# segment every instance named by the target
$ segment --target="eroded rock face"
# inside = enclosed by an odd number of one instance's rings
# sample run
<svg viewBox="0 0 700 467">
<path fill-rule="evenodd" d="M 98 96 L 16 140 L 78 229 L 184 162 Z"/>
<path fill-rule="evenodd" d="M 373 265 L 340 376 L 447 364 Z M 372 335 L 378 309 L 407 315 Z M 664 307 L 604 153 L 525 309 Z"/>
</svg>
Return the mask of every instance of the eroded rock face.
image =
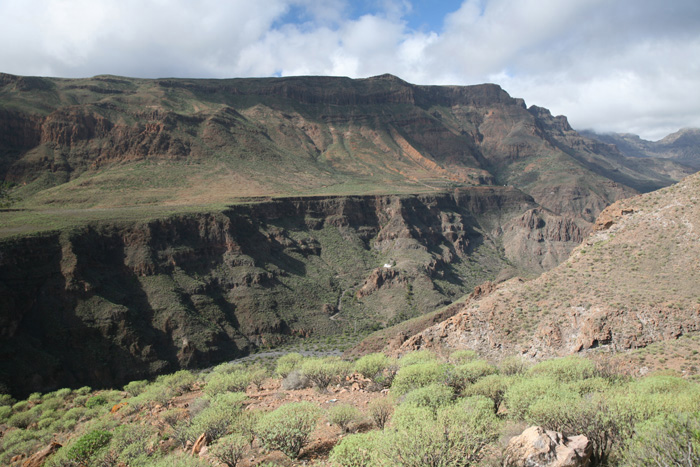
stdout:
<svg viewBox="0 0 700 467">
<path fill-rule="evenodd" d="M 333 332 L 367 309 L 373 311 L 376 322 L 388 322 L 404 309 L 418 315 L 440 307 L 514 264 L 502 255 L 498 246 L 506 222 L 509 235 L 536 237 L 541 248 L 563 250 L 575 246 L 570 237 L 547 234 L 553 214 L 538 222 L 509 222 L 513 215 L 518 218 L 536 206 L 530 197 L 515 189 L 503 187 L 476 188 L 438 195 L 290 198 L 236 206 L 222 213 L 194 214 L 136 223 L 92 225 L 74 231 L 0 241 L 0 334 L 1 374 L 14 376 L 6 383 L 17 392 L 44 391 L 72 385 L 110 386 L 180 368 L 193 368 L 244 355 L 259 345 L 274 345 L 286 336 Z M 545 266 L 538 255 L 530 260 L 536 271 Z M 476 246 L 490 254 L 472 258 Z M 480 270 L 474 273 L 473 261 L 480 262 Z M 481 295 L 493 286 L 484 286 Z"/>
<path fill-rule="evenodd" d="M 503 467 L 589 467 L 592 453 L 592 447 L 588 439 L 582 435 L 567 437 L 558 432 L 545 430 L 537 425 L 526 429 L 522 434 L 511 439 L 506 450 L 506 456 Z"/>
</svg>

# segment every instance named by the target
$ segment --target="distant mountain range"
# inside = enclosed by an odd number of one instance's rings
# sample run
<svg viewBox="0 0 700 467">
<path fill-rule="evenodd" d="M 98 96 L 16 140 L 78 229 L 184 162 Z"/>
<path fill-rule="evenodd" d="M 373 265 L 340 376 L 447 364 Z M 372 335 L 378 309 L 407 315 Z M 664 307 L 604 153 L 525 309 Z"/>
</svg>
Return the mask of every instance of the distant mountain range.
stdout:
<svg viewBox="0 0 700 467">
<path fill-rule="evenodd" d="M 24 77 L 0 74 L 0 179 L 17 184 L 16 196 L 24 201 L 17 207 L 36 208 L 107 208 L 119 206 L 168 205 L 202 205 L 233 202 L 241 197 L 439 192 L 461 186 L 511 185 L 531 195 L 537 203 L 555 213 L 590 223 L 604 207 L 618 199 L 667 186 L 693 171 L 666 158 L 630 158 L 613 146 L 582 136 L 570 127 L 566 118 L 511 97 L 497 85 L 459 86 L 414 86 L 390 74 L 364 79 L 305 77 L 214 80 L 166 79 L 147 80 L 108 76 L 80 79 Z"/>
<path fill-rule="evenodd" d="M 636 135 L 625 133 L 597 133 L 587 130 L 578 132 L 585 136 L 606 143 L 615 145 L 624 156 L 631 157 L 660 158 L 669 159 L 686 165 L 695 169 L 700 169 L 700 128 L 685 128 L 669 135 L 658 141 L 647 141 Z"/>
</svg>

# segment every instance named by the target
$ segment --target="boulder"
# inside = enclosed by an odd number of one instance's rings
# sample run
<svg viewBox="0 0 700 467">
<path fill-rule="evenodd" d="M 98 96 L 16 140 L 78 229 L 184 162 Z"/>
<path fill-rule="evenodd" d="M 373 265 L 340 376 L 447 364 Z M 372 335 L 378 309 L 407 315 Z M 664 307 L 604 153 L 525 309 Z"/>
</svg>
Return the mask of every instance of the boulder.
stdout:
<svg viewBox="0 0 700 467">
<path fill-rule="evenodd" d="M 57 451 L 62 445 L 55 442 L 51 442 L 48 446 L 41 450 L 37 452 L 23 462 L 22 467 L 39 467 L 43 466 L 47 459 Z"/>
<path fill-rule="evenodd" d="M 205 432 L 197 438 L 192 448 L 191 454 L 194 456 L 198 455 L 202 449 L 206 447 L 208 443 L 208 438 Z"/>
<path fill-rule="evenodd" d="M 538 426 L 528 427 L 521 435 L 512 438 L 507 445 L 504 467 L 589 467 L 592 453 L 592 446 L 587 438 L 582 435 L 567 437 L 558 432 L 546 430 Z"/>
</svg>

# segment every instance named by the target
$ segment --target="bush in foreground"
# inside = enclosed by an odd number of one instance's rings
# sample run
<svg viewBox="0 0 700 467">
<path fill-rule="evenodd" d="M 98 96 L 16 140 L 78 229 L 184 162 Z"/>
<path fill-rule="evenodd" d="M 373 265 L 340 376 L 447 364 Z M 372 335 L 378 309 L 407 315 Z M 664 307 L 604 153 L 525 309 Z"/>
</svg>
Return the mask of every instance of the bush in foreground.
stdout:
<svg viewBox="0 0 700 467">
<path fill-rule="evenodd" d="M 325 358 L 319 358 L 309 359 L 303 362 L 300 369 L 301 373 L 306 377 L 313 382 L 316 387 L 321 391 L 325 391 L 330 384 L 335 381 L 340 381 L 346 377 L 350 372 L 351 368 L 351 364 L 336 357 L 327 357 Z"/>
<path fill-rule="evenodd" d="M 308 402 L 299 402 L 286 404 L 271 412 L 262 416 L 256 425 L 255 430 L 257 436 L 266 448 L 272 450 L 279 450 L 293 459 L 297 458 L 301 450 L 308 442 L 311 433 L 315 427 L 320 415 L 319 410 L 316 406 Z"/>
<path fill-rule="evenodd" d="M 633 438 L 628 442 L 623 451 L 623 460 L 622 465 L 632 467 L 647 465 L 672 466 L 695 466 L 700 465 L 700 413 L 693 414 L 679 414 L 658 416 L 639 425 Z"/>
<path fill-rule="evenodd" d="M 362 420 L 362 413 L 355 407 L 349 404 L 339 404 L 330 408 L 327 413 L 328 422 L 333 425 L 337 425 L 344 433 L 350 432 L 351 428 Z"/>
<path fill-rule="evenodd" d="M 209 451 L 212 457 L 229 467 L 235 467 L 242 459 L 249 441 L 243 436 L 239 434 L 231 434 L 218 440 L 218 442 L 210 447 Z"/>
</svg>

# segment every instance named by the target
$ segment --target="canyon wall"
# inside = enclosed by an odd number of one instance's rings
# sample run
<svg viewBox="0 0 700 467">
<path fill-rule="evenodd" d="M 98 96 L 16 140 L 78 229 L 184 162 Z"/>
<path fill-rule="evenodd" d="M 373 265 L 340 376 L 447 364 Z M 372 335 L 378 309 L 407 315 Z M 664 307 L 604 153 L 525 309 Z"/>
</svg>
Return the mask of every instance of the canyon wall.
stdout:
<svg viewBox="0 0 700 467">
<path fill-rule="evenodd" d="M 582 236 L 575 223 L 541 210 L 528 195 L 509 187 L 478 187 L 433 195 L 286 198 L 239 204 L 221 212 L 178 215 L 146 222 L 103 222 L 63 231 L 0 240 L 0 376 L 2 384 L 15 394 L 88 384 L 94 387 L 117 386 L 125 382 L 183 368 L 196 368 L 244 355 L 257 348 L 274 345 L 286 339 L 339 333 L 349 329 L 375 329 L 437 308 L 472 290 L 480 282 L 523 272 L 535 273 L 563 261 Z"/>
</svg>

